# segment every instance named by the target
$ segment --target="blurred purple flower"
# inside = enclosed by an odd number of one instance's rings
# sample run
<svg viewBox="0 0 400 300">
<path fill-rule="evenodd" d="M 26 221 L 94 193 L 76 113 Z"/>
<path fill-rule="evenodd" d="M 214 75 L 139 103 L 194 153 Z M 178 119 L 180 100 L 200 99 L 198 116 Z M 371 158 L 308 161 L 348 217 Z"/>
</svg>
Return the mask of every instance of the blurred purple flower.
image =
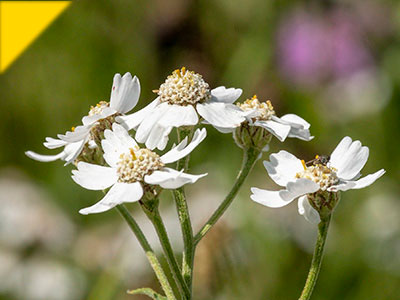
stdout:
<svg viewBox="0 0 400 300">
<path fill-rule="evenodd" d="M 326 15 L 320 15 L 301 12 L 296 12 L 283 20 L 278 31 L 278 61 L 281 71 L 285 77 L 297 83 L 311 85 L 318 84 L 328 79 L 335 79 L 347 76 L 372 65 L 372 60 L 369 51 L 364 45 L 362 41 L 362 30 L 359 29 L 355 21 L 348 15 L 339 10 L 330 12 Z"/>
</svg>

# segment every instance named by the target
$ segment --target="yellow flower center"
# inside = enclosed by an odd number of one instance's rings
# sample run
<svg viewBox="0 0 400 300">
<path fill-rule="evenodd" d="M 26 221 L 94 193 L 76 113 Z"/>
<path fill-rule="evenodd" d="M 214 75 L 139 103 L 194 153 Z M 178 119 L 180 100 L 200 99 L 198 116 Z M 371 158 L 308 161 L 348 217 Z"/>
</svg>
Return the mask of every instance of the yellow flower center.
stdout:
<svg viewBox="0 0 400 300">
<path fill-rule="evenodd" d="M 91 116 L 96 115 L 100 115 L 106 107 L 109 107 L 109 102 L 104 101 L 100 101 L 99 103 L 94 106 L 91 106 L 88 115 Z"/>
<path fill-rule="evenodd" d="M 295 178 L 303 178 L 311 180 L 320 185 L 321 190 L 325 190 L 332 185 L 337 184 L 339 180 L 336 173 L 338 170 L 325 164 L 317 163 L 310 166 L 306 166 L 306 164 L 303 159 L 302 162 L 304 170 L 300 172 L 296 173 Z M 315 157 L 318 159 L 318 156 Z"/>
<path fill-rule="evenodd" d="M 192 71 L 187 70 L 183 67 L 180 69 L 175 70 L 172 74 L 168 76 L 166 80 L 160 87 L 156 92 L 158 93 L 161 102 L 166 102 L 170 104 L 185 105 L 193 105 L 200 102 L 204 102 L 210 99 L 211 97 L 209 86 L 203 79 L 201 75 Z"/>
<path fill-rule="evenodd" d="M 143 180 L 145 175 L 149 175 L 156 170 L 158 170 L 164 167 L 159 155 L 145 148 L 140 148 L 138 147 L 134 149 L 130 148 L 128 153 L 124 153 L 120 155 L 120 160 L 117 164 L 117 173 L 119 177 L 119 182 L 125 182 L 130 183 Z"/>
<path fill-rule="evenodd" d="M 251 99 L 247 99 L 242 103 L 237 103 L 237 106 L 243 110 L 244 111 L 256 111 L 256 113 L 254 117 L 255 120 L 270 120 L 275 114 L 275 112 L 270 100 L 268 100 L 265 102 L 260 102 L 255 94 Z"/>
</svg>

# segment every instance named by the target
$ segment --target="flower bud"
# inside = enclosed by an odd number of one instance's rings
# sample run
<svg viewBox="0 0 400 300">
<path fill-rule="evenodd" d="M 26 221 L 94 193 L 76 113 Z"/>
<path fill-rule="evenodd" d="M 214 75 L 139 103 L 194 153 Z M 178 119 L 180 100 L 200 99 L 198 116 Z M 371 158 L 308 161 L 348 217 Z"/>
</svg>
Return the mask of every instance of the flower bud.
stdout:
<svg viewBox="0 0 400 300">
<path fill-rule="evenodd" d="M 326 190 L 319 190 L 319 191 L 307 195 L 309 202 L 314 209 L 318 212 L 322 220 L 326 219 L 333 211 L 338 203 L 340 199 L 340 192 L 330 192 Z"/>
<path fill-rule="evenodd" d="M 261 127 L 257 126 L 250 126 L 248 122 L 243 122 L 240 127 L 236 128 L 233 134 L 234 139 L 237 145 L 242 149 L 246 150 L 250 148 L 254 148 L 261 151 L 268 145 L 272 138 L 272 134 L 265 129 Z"/>
</svg>

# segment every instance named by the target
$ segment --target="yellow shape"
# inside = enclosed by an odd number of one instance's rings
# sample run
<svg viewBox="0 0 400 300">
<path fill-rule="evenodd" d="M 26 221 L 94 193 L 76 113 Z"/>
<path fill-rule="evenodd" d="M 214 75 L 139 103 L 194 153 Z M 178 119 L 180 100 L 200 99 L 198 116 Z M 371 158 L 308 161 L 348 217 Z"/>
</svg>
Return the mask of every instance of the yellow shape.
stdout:
<svg viewBox="0 0 400 300">
<path fill-rule="evenodd" d="M 0 1 L 0 74 L 14 61 L 19 57 L 22 53 L 52 22 L 58 16 L 71 4 L 71 1 Z"/>
</svg>

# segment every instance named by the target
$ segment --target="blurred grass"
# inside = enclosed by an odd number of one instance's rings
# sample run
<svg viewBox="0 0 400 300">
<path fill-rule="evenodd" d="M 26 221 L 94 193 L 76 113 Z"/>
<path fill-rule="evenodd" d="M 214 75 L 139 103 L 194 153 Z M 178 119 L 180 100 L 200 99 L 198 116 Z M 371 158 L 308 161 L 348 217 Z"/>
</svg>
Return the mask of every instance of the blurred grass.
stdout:
<svg viewBox="0 0 400 300">
<path fill-rule="evenodd" d="M 384 224 L 394 228 L 391 236 L 372 238 L 362 230 L 367 221 L 355 226 L 355 221 L 368 216 L 358 215 L 367 202 L 382 193 L 384 200 L 393 197 L 398 204 L 400 172 L 399 142 L 400 138 L 400 54 L 399 23 L 394 16 L 391 34 L 375 43 L 366 37 L 375 60 L 376 68 L 387 75 L 391 84 L 391 95 L 387 105 L 375 112 L 337 122 L 329 116 L 337 111 L 327 111 L 319 90 L 294 85 L 281 76 L 276 54 L 276 32 L 282 18 L 297 7 L 313 8 L 317 11 L 329 10 L 340 2 L 331 1 L 331 6 L 319 6 L 318 2 L 309 5 L 304 1 L 270 1 L 254 0 L 236 3 L 225 0 L 209 1 L 131 1 L 125 0 L 101 1 L 76 1 L 0 78 L 1 95 L 0 104 L 0 166 L 18 168 L 49 193 L 57 204 L 80 228 L 114 220 L 119 217 L 114 212 L 91 217 L 80 216 L 76 211 L 98 199 L 101 195 L 83 189 L 74 184 L 69 176 L 70 166 L 64 168 L 60 162 L 42 164 L 28 159 L 23 152 L 29 149 L 42 153 L 52 153 L 41 145 L 46 136 L 55 136 L 80 123 L 80 118 L 88 112 L 90 106 L 102 100 L 108 100 L 113 74 L 130 71 L 141 79 L 142 92 L 139 107 L 143 107 L 154 98 L 153 92 L 172 70 L 183 66 L 201 73 L 212 88 L 220 85 L 242 87 L 244 92 L 241 99 L 258 94 L 261 100 L 271 99 L 279 115 L 292 112 L 302 116 L 312 124 L 311 131 L 317 137 L 309 143 L 290 139 L 283 144 L 274 139 L 271 145 L 271 152 L 285 149 L 307 159 L 318 153 L 330 153 L 344 134 L 359 139 L 370 148 L 370 158 L 363 172 L 367 174 L 384 167 L 388 173 L 371 188 L 345 193 L 335 215 L 321 274 L 313 299 L 399 299 L 400 271 L 400 223 Z M 249 201 L 249 186 L 273 186 L 259 162 L 227 216 L 240 221 L 233 227 L 231 240 L 222 251 L 227 251 L 227 255 L 218 258 L 220 270 L 213 270 L 216 284 L 202 288 L 211 290 L 200 299 L 296 299 L 302 287 L 311 258 L 309 252 L 313 242 L 314 229 L 297 215 L 295 204 L 288 209 L 292 214 L 260 207 Z M 209 182 L 222 192 L 227 191 L 240 165 L 241 153 L 229 135 L 222 135 L 209 127 L 207 139 L 192 156 L 191 162 L 197 172 L 208 172 L 219 180 Z M 130 299 L 115 278 L 106 281 L 103 277 L 105 288 L 110 284 L 109 296 L 103 299 Z M 91 290 L 102 275 L 88 273 L 87 295 L 96 295 Z M 399 14 L 400 6 L 396 1 L 382 1 L 381 5 Z M 306 243 L 294 229 L 302 225 Z"/>
</svg>

